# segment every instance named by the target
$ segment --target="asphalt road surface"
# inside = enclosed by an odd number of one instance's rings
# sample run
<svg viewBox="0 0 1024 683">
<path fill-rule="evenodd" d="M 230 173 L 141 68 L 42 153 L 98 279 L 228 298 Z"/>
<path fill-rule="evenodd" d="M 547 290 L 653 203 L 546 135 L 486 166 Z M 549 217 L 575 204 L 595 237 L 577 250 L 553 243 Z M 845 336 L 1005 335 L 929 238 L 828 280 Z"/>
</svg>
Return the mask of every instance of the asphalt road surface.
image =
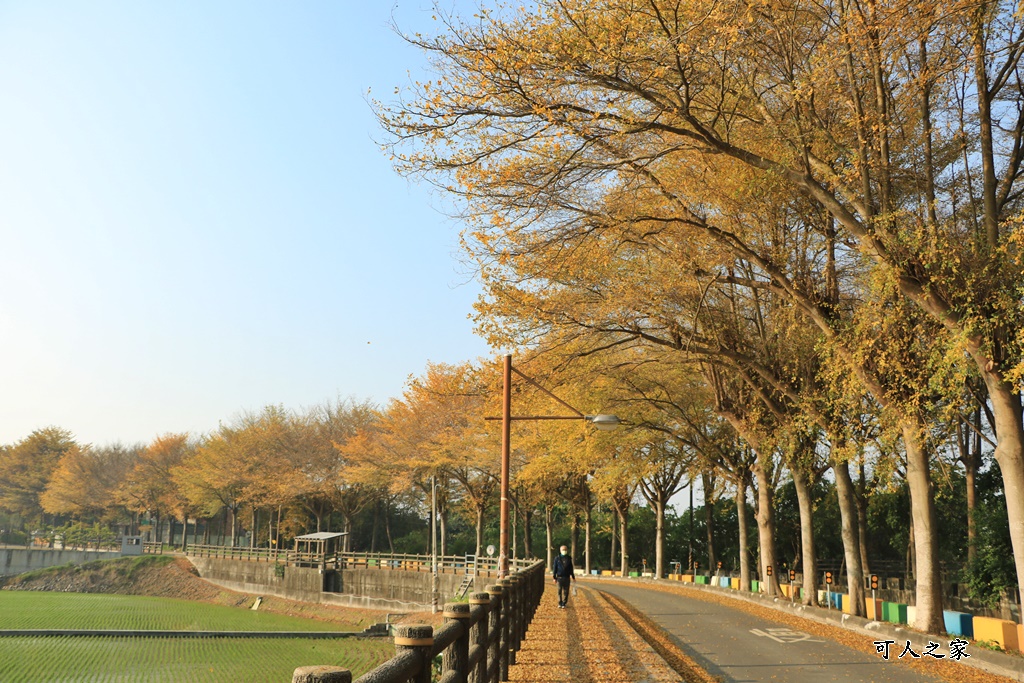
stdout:
<svg viewBox="0 0 1024 683">
<path fill-rule="evenodd" d="M 593 588 L 622 598 L 644 613 L 673 636 L 682 650 L 713 675 L 720 676 L 723 681 L 740 683 L 773 681 L 795 683 L 821 683 L 828 682 L 851 683 L 934 683 L 942 679 L 920 674 L 896 661 L 906 642 L 894 644 L 889 661 L 854 650 L 813 632 L 813 626 L 807 631 L 799 631 L 777 622 L 767 621 L 740 610 L 675 594 L 649 590 L 633 586 L 602 583 Z"/>
</svg>

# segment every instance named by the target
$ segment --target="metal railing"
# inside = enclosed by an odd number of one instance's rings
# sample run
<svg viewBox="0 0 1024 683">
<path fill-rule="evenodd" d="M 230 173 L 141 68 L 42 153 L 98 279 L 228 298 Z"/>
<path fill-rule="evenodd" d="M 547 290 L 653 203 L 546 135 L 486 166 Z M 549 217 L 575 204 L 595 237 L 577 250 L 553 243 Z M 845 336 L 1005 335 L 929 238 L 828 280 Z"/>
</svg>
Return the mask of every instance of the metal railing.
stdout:
<svg viewBox="0 0 1024 683">
<path fill-rule="evenodd" d="M 538 606 L 545 586 L 544 563 L 537 561 L 488 587 L 486 592 L 472 593 L 468 603 L 447 603 L 444 607 L 444 624 L 436 631 L 429 625 L 401 625 L 396 627 L 395 656 L 357 679 L 355 683 L 431 683 L 433 658 L 442 655 L 440 683 L 497 683 L 508 680 L 509 666 L 515 664 L 515 657 Z M 352 683 L 351 674 L 348 670 L 335 667 L 299 667 L 293 674 L 293 683 Z"/>
<path fill-rule="evenodd" d="M 185 554 L 190 556 L 285 564 L 291 566 L 311 566 L 336 569 L 372 568 L 396 570 L 430 572 L 432 559 L 430 555 L 376 553 L 337 553 L 325 555 L 317 553 L 258 548 L 193 544 L 186 548 Z M 438 573 L 470 573 L 496 576 L 498 571 L 498 558 L 468 558 L 464 556 L 453 555 L 437 557 Z M 537 560 L 512 559 L 509 564 L 512 571 L 527 569 Z"/>
</svg>

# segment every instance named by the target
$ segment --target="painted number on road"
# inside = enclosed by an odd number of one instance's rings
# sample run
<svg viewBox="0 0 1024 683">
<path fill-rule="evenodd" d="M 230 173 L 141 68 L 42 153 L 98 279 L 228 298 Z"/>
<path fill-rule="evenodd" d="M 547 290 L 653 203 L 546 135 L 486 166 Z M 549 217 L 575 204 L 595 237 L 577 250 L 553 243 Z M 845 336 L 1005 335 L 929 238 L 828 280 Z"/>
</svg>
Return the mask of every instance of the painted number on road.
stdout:
<svg viewBox="0 0 1024 683">
<path fill-rule="evenodd" d="M 770 628 L 768 629 L 751 629 L 750 633 L 757 636 L 766 637 L 784 644 L 799 642 L 825 642 L 821 640 L 812 639 L 809 634 L 802 632 L 784 628 Z"/>
</svg>

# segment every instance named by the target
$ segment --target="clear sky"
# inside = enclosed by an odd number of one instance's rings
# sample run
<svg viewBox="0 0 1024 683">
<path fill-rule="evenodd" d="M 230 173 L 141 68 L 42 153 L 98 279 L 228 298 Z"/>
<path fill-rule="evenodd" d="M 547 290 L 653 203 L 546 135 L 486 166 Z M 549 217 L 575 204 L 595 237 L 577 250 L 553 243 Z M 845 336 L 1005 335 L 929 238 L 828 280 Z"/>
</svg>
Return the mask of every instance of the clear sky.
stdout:
<svg viewBox="0 0 1024 683">
<path fill-rule="evenodd" d="M 430 0 L 370 0 L 106 2 L 21 1 L 0 4 L 0 443 L 13 443 L 38 427 L 57 425 L 71 430 L 82 442 L 145 441 L 168 431 L 206 432 L 241 412 L 273 403 L 296 409 L 340 396 L 387 401 L 430 361 L 458 362 L 490 353 L 467 318 L 479 290 L 456 261 L 459 225 L 437 211 L 444 200 L 396 175 L 374 140 L 382 137 L 366 99 L 367 88 L 385 99 L 423 69 L 426 60 L 388 28 L 392 15 L 404 30 L 431 31 Z"/>
</svg>

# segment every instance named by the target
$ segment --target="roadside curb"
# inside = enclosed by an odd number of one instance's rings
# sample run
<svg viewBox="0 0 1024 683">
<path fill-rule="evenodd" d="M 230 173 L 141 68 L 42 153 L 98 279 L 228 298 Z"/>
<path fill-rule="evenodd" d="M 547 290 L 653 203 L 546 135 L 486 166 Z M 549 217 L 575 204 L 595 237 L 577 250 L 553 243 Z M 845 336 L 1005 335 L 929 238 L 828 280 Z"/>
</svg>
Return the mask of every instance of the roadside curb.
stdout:
<svg viewBox="0 0 1024 683">
<path fill-rule="evenodd" d="M 762 594 L 720 589 L 714 586 L 645 578 L 596 577 L 581 577 L 588 585 L 603 582 L 644 586 L 664 585 L 685 590 L 707 591 L 714 595 L 773 609 L 782 613 L 787 613 L 826 625 L 834 626 L 863 635 L 870 636 L 874 640 L 904 640 L 915 638 L 949 639 L 948 635 L 929 634 L 898 625 L 857 617 L 834 610 L 806 606 L 776 597 L 770 597 Z M 969 658 L 958 663 L 983 671 L 1017 681 L 1024 681 L 1024 658 L 973 647 Z"/>
</svg>

